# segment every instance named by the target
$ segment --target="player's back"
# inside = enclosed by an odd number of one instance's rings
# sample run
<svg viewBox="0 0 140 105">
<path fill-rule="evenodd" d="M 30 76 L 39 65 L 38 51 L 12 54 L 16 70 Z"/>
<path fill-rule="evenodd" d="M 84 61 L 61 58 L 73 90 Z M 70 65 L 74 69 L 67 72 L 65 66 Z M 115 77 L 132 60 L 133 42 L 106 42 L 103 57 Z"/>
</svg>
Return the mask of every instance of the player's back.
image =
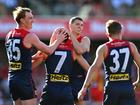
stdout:
<svg viewBox="0 0 140 105">
<path fill-rule="evenodd" d="M 68 43 L 63 43 L 61 44 L 60 44 L 53 54 L 48 57 L 45 63 L 47 70 L 48 75 L 48 79 L 49 81 L 47 82 L 53 82 L 51 83 L 56 82 L 54 83 L 61 82 L 59 83 L 68 82 L 69 84 L 72 73 L 73 61 L 72 49 L 69 45 Z"/>
<path fill-rule="evenodd" d="M 9 87 L 10 93 L 12 96 L 13 100 L 22 99 L 20 100 L 25 100 L 30 99 L 36 96 L 34 91 L 35 89 L 32 77 L 31 70 L 31 54 L 32 56 L 31 50 L 30 48 L 26 48 L 23 42 L 24 39 L 26 35 L 28 35 L 29 32 L 23 29 L 15 29 L 11 31 L 7 34 L 5 45 L 6 45 L 6 47 L 7 53 L 9 65 L 9 83 Z"/>
<path fill-rule="evenodd" d="M 105 99 L 104 100 L 105 105 L 106 105 L 106 100 L 111 101 L 109 102 L 113 104 L 111 105 L 119 105 L 120 103 L 124 103 L 128 105 L 134 105 L 135 101 L 133 97 L 135 96 L 134 92 L 134 88 L 132 84 L 131 73 L 131 71 L 133 63 L 133 55 L 132 55 L 130 46 L 128 41 L 124 41 L 115 39 L 113 41 L 106 43 L 106 45 L 108 49 L 108 53 L 105 59 L 104 63 L 105 73 L 105 77 L 106 81 L 105 88 L 106 90 L 104 96 Z M 113 98 L 114 97 L 116 98 Z"/>
<path fill-rule="evenodd" d="M 73 64 L 73 60 L 72 49 L 69 45 L 69 40 L 65 43 L 63 43 L 59 45 L 57 49 L 56 49 L 52 55 L 48 56 L 47 60 L 45 61 L 45 65 L 47 69 L 46 80 L 46 84 L 43 90 L 42 101 L 41 100 L 41 105 L 48 104 L 52 105 L 66 103 L 68 102 L 73 103 L 73 99 L 72 92 L 71 84 L 70 84 L 72 72 Z M 46 102 L 45 100 L 46 98 Z"/>
<path fill-rule="evenodd" d="M 25 30 L 21 29 L 13 29 L 15 30 L 11 30 L 7 35 L 5 44 L 6 46 L 7 54 L 8 58 L 9 66 L 10 79 L 15 78 L 20 78 L 24 77 L 25 78 L 26 76 L 29 77 L 31 76 L 31 49 L 25 47 L 23 43 L 24 38 L 29 32 Z"/>
<path fill-rule="evenodd" d="M 131 82 L 131 71 L 133 63 L 133 55 L 132 55 L 130 46 L 128 41 L 117 40 L 113 40 L 113 41 L 106 43 L 106 45 L 108 49 L 108 53 L 106 58 L 104 62 L 106 81 L 113 83 L 122 82 Z"/>
</svg>

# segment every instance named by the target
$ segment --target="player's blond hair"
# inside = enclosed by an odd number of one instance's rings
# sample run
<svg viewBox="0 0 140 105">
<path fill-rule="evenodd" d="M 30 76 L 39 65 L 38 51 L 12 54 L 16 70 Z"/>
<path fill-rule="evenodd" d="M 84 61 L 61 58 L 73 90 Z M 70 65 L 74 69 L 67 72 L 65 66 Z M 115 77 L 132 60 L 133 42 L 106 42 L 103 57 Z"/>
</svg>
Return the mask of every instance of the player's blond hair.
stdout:
<svg viewBox="0 0 140 105">
<path fill-rule="evenodd" d="M 29 8 L 23 7 L 16 7 L 14 11 L 13 12 L 13 17 L 15 21 L 19 24 L 20 23 L 20 19 L 25 17 L 25 13 L 27 12 L 31 12 L 33 11 Z"/>
</svg>

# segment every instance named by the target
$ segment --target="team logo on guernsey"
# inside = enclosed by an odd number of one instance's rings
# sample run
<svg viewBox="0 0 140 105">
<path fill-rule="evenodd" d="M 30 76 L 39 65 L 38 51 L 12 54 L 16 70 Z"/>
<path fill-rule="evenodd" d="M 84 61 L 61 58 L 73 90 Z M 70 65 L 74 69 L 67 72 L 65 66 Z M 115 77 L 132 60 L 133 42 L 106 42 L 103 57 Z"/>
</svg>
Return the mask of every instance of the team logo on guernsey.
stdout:
<svg viewBox="0 0 140 105">
<path fill-rule="evenodd" d="M 50 74 L 50 81 L 53 82 L 69 82 L 69 76 L 67 75 L 54 74 Z"/>
<path fill-rule="evenodd" d="M 116 81 L 129 80 L 129 74 L 112 74 L 109 76 L 109 80 L 112 81 Z"/>
<path fill-rule="evenodd" d="M 21 70 L 22 64 L 21 63 L 13 62 L 9 62 L 9 66 L 11 70 L 16 71 L 17 70 Z"/>
</svg>

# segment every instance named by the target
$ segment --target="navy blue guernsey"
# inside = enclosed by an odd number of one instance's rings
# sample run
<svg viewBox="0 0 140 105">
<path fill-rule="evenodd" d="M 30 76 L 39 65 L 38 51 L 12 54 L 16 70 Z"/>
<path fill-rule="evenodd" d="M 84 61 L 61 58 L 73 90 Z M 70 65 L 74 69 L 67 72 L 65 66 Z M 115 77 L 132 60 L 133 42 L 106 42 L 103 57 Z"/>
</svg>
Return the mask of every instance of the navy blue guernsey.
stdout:
<svg viewBox="0 0 140 105">
<path fill-rule="evenodd" d="M 86 72 L 83 68 L 78 62 L 77 59 L 74 63 L 74 64 L 73 68 L 74 66 L 73 70 L 74 68 L 73 73 L 73 79 L 77 79 L 75 78 L 79 79 L 77 78 L 83 78 L 84 80 L 86 76 Z M 85 52 L 85 53 L 81 55 L 88 61 L 89 59 L 89 52 Z"/>
<path fill-rule="evenodd" d="M 31 49 L 25 47 L 23 44 L 24 37 L 29 33 L 28 31 L 21 29 L 15 29 L 11 31 L 7 34 L 5 45 L 6 45 L 7 54 L 9 63 L 9 69 L 10 79 L 14 78 L 15 77 L 20 77 L 31 76 L 31 55 L 32 57 Z"/>
<path fill-rule="evenodd" d="M 127 82 L 131 82 L 131 71 L 133 63 L 133 56 L 131 51 L 130 46 L 128 41 L 124 41 L 115 39 L 113 41 L 109 42 L 106 43 L 106 45 L 108 49 L 108 53 L 106 58 L 104 62 L 105 72 L 105 76 L 107 84 L 108 82 L 110 83 L 114 82 L 113 83 Z"/>
<path fill-rule="evenodd" d="M 74 68 L 73 73 L 73 79 L 77 79 L 75 78 L 79 79 L 77 78 L 84 79 L 85 79 L 86 75 L 86 73 L 82 66 L 79 64 L 77 60 L 74 62 L 74 66 L 73 70 Z M 89 60 L 89 56 L 90 58 L 89 53 L 90 52 L 86 52 L 83 54 L 82 55 L 88 62 Z M 83 37 L 81 36 L 80 35 L 77 39 L 80 43 Z"/>
<path fill-rule="evenodd" d="M 48 57 L 45 62 L 45 65 L 47 70 L 46 79 L 46 83 L 43 89 L 43 93 L 41 97 L 40 105 L 74 105 L 73 100 L 71 84 L 70 84 L 72 72 L 73 64 L 73 57 L 72 55 L 73 51 L 70 42 L 71 42 L 69 39 L 65 42 L 60 44 L 57 48 L 52 55 L 48 56 Z"/>
<path fill-rule="evenodd" d="M 83 68 L 78 62 L 76 59 L 74 62 L 73 70 L 72 79 L 72 83 L 71 81 L 72 85 L 72 91 L 74 99 L 75 101 L 79 100 L 76 98 L 78 97 L 78 93 L 82 87 L 83 84 L 86 77 L 86 72 Z M 89 55 L 89 52 L 85 52 L 85 53 L 81 55 L 84 57 L 88 62 L 90 57 Z M 81 41 L 83 37 L 83 36 L 80 35 L 77 39 L 80 43 Z M 84 99 L 84 100 L 88 100 L 88 91 L 87 91 L 85 96 Z"/>
<path fill-rule="evenodd" d="M 45 65 L 47 69 L 47 82 L 52 83 L 70 83 L 70 79 L 72 74 L 73 63 L 72 48 L 68 45 L 70 45 L 69 43 L 70 41 L 69 40 L 65 43 L 60 44 L 53 54 L 49 56 L 45 62 Z"/>
</svg>

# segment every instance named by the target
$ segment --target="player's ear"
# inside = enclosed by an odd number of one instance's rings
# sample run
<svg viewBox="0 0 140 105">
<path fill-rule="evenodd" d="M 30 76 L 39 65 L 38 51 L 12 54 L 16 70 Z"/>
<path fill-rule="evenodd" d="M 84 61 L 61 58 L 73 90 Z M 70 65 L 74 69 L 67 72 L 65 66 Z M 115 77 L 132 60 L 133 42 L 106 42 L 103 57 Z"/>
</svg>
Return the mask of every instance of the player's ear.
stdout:
<svg viewBox="0 0 140 105">
<path fill-rule="evenodd" d="M 105 33 L 105 35 L 109 38 L 110 37 L 108 33 Z"/>
<path fill-rule="evenodd" d="M 25 20 L 22 18 L 20 20 L 21 23 L 24 23 Z"/>
</svg>

